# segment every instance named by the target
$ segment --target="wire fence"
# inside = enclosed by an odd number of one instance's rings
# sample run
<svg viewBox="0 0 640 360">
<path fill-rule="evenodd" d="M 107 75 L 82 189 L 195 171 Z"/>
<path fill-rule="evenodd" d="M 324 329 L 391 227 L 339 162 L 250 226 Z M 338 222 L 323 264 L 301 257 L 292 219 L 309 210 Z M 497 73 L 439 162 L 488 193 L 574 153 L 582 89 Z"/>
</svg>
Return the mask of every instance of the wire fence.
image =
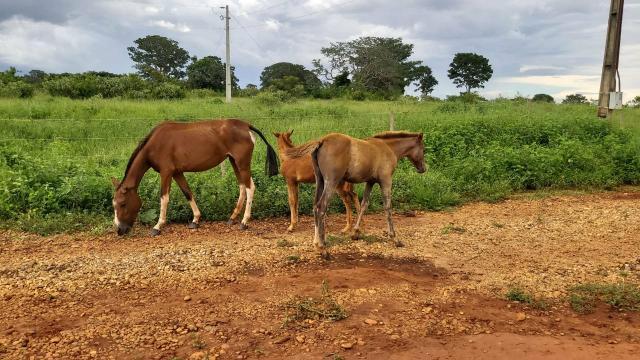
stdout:
<svg viewBox="0 0 640 360">
<path fill-rule="evenodd" d="M 296 123 L 297 120 L 320 118 L 332 118 L 340 120 L 351 120 L 371 116 L 385 116 L 385 121 L 371 122 L 365 126 L 346 126 L 340 131 L 382 131 L 395 129 L 395 117 L 412 114 L 424 114 L 428 111 L 406 111 L 402 112 L 379 112 L 332 114 L 323 113 L 294 115 L 284 114 L 280 116 L 242 116 L 241 118 L 252 120 L 276 120 L 280 121 L 286 118 L 293 121 L 283 123 L 278 128 L 272 127 L 261 127 L 260 130 L 264 132 L 277 132 L 293 130 L 298 134 L 318 134 L 323 132 L 328 133 L 336 130 L 334 126 L 312 126 Z M 48 118 L 42 119 L 20 118 L 0 118 L 1 122 L 33 123 L 60 122 L 67 122 L 72 123 L 79 122 L 90 123 L 88 122 L 112 121 L 127 122 L 148 121 L 152 123 L 167 121 L 167 118 L 71 118 Z M 0 143 L 5 143 L 25 141 L 41 142 L 52 141 L 101 141 L 124 140 L 139 140 L 141 136 L 111 136 L 79 137 L 48 136 L 44 137 L 10 137 L 0 138 Z M 187 116 L 174 116 L 187 122 L 195 121 L 206 118 L 193 115 Z M 371 119 L 375 121 L 380 119 Z"/>
</svg>

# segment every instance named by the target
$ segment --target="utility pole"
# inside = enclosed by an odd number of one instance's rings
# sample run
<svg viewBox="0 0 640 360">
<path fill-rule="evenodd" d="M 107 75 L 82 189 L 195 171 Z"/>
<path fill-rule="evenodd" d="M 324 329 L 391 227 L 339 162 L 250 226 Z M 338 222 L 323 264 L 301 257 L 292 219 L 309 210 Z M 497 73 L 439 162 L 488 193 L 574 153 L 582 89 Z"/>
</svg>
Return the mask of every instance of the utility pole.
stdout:
<svg viewBox="0 0 640 360">
<path fill-rule="evenodd" d="M 610 14 L 609 18 L 602 72 L 598 106 L 598 116 L 604 118 L 610 116 L 614 107 L 616 107 L 611 105 L 611 100 L 617 100 L 610 98 L 611 93 L 616 91 L 616 75 L 618 75 L 618 87 L 619 85 L 619 75 L 618 71 L 621 33 L 623 9 L 624 5 L 624 0 L 611 0 Z"/>
<path fill-rule="evenodd" d="M 226 13 L 224 17 L 225 19 L 226 43 L 226 77 L 225 81 L 226 95 L 226 102 L 229 103 L 231 102 L 231 92 L 232 88 L 231 79 L 231 75 L 230 52 L 230 46 L 229 23 L 230 18 L 229 13 L 229 6 L 227 5 L 220 8 L 224 8 Z"/>
</svg>

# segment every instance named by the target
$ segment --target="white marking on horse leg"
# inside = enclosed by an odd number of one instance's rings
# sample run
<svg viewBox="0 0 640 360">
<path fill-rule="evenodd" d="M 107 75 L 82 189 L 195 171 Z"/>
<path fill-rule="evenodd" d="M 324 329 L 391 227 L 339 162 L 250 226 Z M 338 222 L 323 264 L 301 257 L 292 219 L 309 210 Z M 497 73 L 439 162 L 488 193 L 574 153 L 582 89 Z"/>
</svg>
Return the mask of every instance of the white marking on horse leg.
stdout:
<svg viewBox="0 0 640 360">
<path fill-rule="evenodd" d="M 241 184 L 239 186 L 239 195 L 236 206 L 234 209 L 230 218 L 231 220 L 235 220 L 238 216 L 241 210 L 245 200 L 246 196 L 246 186 Z"/>
<path fill-rule="evenodd" d="M 162 195 L 160 205 L 160 214 L 158 223 L 154 226 L 154 229 L 159 230 L 166 222 L 166 217 L 169 200 L 169 194 L 164 194 L 166 195 Z"/>
<path fill-rule="evenodd" d="M 251 130 L 249 132 L 252 142 L 255 144 L 256 140 L 255 136 Z"/>
<path fill-rule="evenodd" d="M 117 212 L 115 199 L 114 201 L 113 199 L 112 204 L 114 208 L 114 225 L 117 227 L 119 227 L 120 223 L 117 217 Z"/>
<path fill-rule="evenodd" d="M 246 225 L 251 216 L 251 211 L 252 203 L 255 191 L 255 187 L 252 177 L 250 180 L 250 185 L 246 190 L 247 196 L 245 210 L 244 216 L 242 220 L 242 224 Z"/>
<path fill-rule="evenodd" d="M 194 198 L 192 197 L 193 198 L 189 201 L 194 217 L 192 222 L 198 224 L 201 216 L 201 213 L 196 203 Z"/>
</svg>

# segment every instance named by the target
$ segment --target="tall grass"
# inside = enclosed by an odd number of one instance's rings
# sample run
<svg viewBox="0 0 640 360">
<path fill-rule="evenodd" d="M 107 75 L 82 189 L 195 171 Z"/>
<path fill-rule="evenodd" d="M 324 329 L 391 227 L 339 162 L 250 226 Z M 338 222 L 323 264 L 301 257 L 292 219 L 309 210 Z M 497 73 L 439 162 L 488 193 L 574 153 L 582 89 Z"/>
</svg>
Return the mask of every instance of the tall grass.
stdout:
<svg viewBox="0 0 640 360">
<path fill-rule="evenodd" d="M 426 156 L 430 171 L 423 175 L 416 174 L 408 162 L 402 162 L 394 178 L 394 207 L 436 210 L 473 200 L 497 201 L 516 191 L 546 188 L 578 188 L 607 189 L 622 184 L 640 183 L 640 109 L 625 109 L 622 113 L 624 121 L 606 122 L 595 117 L 595 109 L 589 106 L 572 106 L 501 101 L 475 104 L 448 102 L 357 102 L 341 100 L 310 100 L 271 106 L 259 104 L 250 99 L 237 99 L 231 104 L 225 104 L 217 98 L 192 98 L 176 101 L 134 101 L 110 99 L 75 100 L 39 96 L 32 99 L 0 99 L 0 220 L 7 226 L 46 232 L 79 228 L 90 219 L 104 220 L 112 213 L 110 176 L 121 177 L 130 154 L 138 140 L 164 119 L 183 121 L 228 117 L 245 118 L 267 135 L 272 131 L 294 130 L 294 140 L 301 143 L 331 132 L 340 132 L 359 137 L 366 137 L 389 128 L 389 112 L 395 113 L 395 129 L 424 132 Z M 231 170 L 224 176 L 218 170 L 186 175 L 206 220 L 227 219 L 236 199 L 238 190 Z M 268 178 L 263 175 L 265 146 L 258 142 L 254 155 L 253 166 L 257 190 L 254 205 L 254 217 L 281 216 L 288 213 L 286 186 L 281 177 Z M 140 192 L 144 202 L 143 211 L 158 210 L 159 188 L 157 175 L 150 171 L 142 182 Z M 187 221 L 190 217 L 190 208 L 179 192 L 173 192 L 169 213 L 170 220 Z M 301 189 L 301 212 L 310 214 L 313 184 Z M 376 189 L 372 205 L 378 209 L 379 193 Z M 48 226 L 51 221 L 61 224 L 58 228 Z"/>
</svg>

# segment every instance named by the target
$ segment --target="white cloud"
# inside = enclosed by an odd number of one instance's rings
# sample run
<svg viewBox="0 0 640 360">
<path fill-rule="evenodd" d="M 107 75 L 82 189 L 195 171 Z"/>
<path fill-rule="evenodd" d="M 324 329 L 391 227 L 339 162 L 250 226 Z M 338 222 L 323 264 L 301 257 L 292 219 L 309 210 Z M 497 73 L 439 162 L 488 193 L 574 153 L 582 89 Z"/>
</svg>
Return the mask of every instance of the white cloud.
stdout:
<svg viewBox="0 0 640 360">
<path fill-rule="evenodd" d="M 192 31 L 189 27 L 183 24 L 176 24 L 169 21 L 163 20 L 154 20 L 150 22 L 151 25 L 163 28 L 180 32 L 185 33 Z"/>
<path fill-rule="evenodd" d="M 522 65 L 519 70 L 520 73 L 523 73 L 535 71 L 539 71 L 558 70 L 564 70 L 565 68 L 563 67 L 547 65 Z"/>
<path fill-rule="evenodd" d="M 277 31 L 282 27 L 282 23 L 281 23 L 277 20 L 273 19 L 269 19 L 265 21 L 266 29 L 268 30 Z"/>
</svg>

